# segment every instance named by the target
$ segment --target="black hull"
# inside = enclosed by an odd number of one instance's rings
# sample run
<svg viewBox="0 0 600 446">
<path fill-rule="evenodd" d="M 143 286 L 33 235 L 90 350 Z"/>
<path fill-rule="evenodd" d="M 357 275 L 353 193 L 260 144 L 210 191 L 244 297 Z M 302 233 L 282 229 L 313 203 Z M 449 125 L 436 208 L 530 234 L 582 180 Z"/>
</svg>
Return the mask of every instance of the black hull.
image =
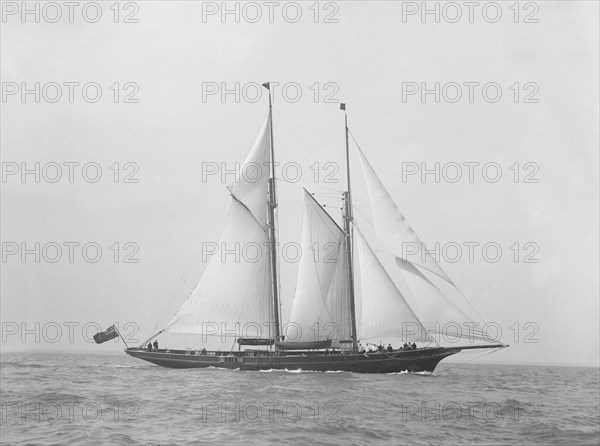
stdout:
<svg viewBox="0 0 600 446">
<path fill-rule="evenodd" d="M 436 347 L 413 350 L 361 354 L 343 354 L 337 353 L 327 354 L 323 352 L 300 352 L 292 354 L 275 354 L 254 356 L 250 353 L 239 352 L 231 353 L 216 353 L 200 354 L 196 352 L 163 350 L 153 351 L 131 348 L 124 350 L 128 355 L 161 366 L 171 368 L 202 368 L 213 367 L 254 371 L 275 369 L 280 370 L 327 371 L 345 371 L 361 373 L 390 373 L 406 371 L 411 372 L 433 372 L 438 363 L 443 359 L 462 350 L 458 348 Z"/>
</svg>

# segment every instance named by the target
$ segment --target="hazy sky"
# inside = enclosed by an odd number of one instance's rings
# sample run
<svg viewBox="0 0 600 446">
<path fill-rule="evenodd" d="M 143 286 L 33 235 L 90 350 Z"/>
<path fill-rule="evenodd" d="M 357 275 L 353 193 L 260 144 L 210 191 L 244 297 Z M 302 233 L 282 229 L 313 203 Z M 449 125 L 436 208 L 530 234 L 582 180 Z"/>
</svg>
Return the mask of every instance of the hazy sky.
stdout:
<svg viewBox="0 0 600 446">
<path fill-rule="evenodd" d="M 351 130 L 414 229 L 428 245 L 478 244 L 471 262 L 465 249 L 456 263 L 445 257 L 439 262 L 487 321 L 498 323 L 510 348 L 492 356 L 497 361 L 597 365 L 599 346 L 598 213 L 598 119 L 598 2 L 522 2 L 517 16 L 511 2 L 499 2 L 502 15 L 494 24 L 496 10 L 482 2 L 470 16 L 464 5 L 457 21 L 457 10 L 440 3 L 440 21 L 414 10 L 421 2 L 357 2 L 299 3 L 302 17 L 294 24 L 295 4 L 280 1 L 269 24 L 269 9 L 261 2 L 247 6 L 239 3 L 240 17 L 220 15 L 221 2 L 138 2 L 120 10 L 117 24 L 109 3 L 102 4 L 102 17 L 94 24 L 94 9 L 74 10 L 72 24 L 66 6 L 55 24 L 56 10 L 40 10 L 40 20 L 3 6 L 1 40 L 2 253 L 1 292 L 2 350 L 45 349 L 117 351 L 121 343 L 90 344 L 97 323 L 104 329 L 113 323 L 139 325 L 139 342 L 184 299 L 202 272 L 202 258 L 192 262 L 186 283 L 174 298 L 173 293 L 202 241 L 215 240 L 229 195 L 219 175 L 203 178 L 203 166 L 232 167 L 246 157 L 268 108 L 266 95 L 256 102 L 254 84 L 269 80 L 287 87 L 275 91 L 274 127 L 278 161 L 302 166 L 298 183 L 280 182 L 280 241 L 299 240 L 302 187 L 341 189 L 339 184 L 325 182 L 325 174 L 344 180 L 328 163 L 343 163 L 343 118 L 336 101 L 347 101 Z M 285 315 L 294 289 L 296 265 L 282 262 L 282 290 Z M 503 251 L 497 263 L 485 259 L 481 245 L 496 243 Z M 439 183 L 433 174 L 421 178 L 422 168 L 433 169 L 440 163 Z M 421 97 L 421 88 L 433 89 L 439 81 L 439 103 L 433 93 Z M 39 162 L 39 184 L 32 173 L 22 178 L 22 168 L 34 169 Z M 39 104 L 34 93 L 21 97 L 22 87 L 32 90 L 40 83 Z M 223 88 L 234 89 L 239 82 L 241 96 L 219 94 Z M 39 264 L 32 253 L 21 257 L 23 247 L 34 251 L 39 241 Z M 57 244 L 62 247 L 62 257 L 52 264 Z M 103 253 L 97 262 L 90 261 L 99 245 Z M 102 89 L 102 98 L 93 103 L 96 86 Z M 356 206 L 363 205 L 357 183 Z M 262 18 L 252 24 L 258 5 Z M 453 183 L 459 165 L 463 177 Z M 54 183 L 58 164 L 63 176 Z M 92 183 L 99 165 L 102 177 Z M 74 246 L 70 263 L 68 245 Z"/>
</svg>

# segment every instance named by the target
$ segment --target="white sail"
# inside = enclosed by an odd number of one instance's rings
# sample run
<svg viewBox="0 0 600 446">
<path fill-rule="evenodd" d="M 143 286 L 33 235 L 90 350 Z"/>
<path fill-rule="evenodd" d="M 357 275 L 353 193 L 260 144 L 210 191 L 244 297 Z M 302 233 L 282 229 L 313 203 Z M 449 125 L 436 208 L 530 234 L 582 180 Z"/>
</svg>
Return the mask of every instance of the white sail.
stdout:
<svg viewBox="0 0 600 446">
<path fill-rule="evenodd" d="M 213 252 L 205 271 L 198 284 L 164 331 L 174 333 L 230 336 L 254 338 L 259 337 L 268 338 L 273 336 L 272 317 L 272 291 L 266 222 L 267 216 L 267 197 L 271 148 L 270 135 L 271 123 L 268 115 L 246 160 L 237 173 L 236 179 L 228 188 L 233 198 L 228 216 L 219 243 L 205 246 Z"/>
<path fill-rule="evenodd" d="M 361 340 L 400 339 L 407 341 L 427 342 L 431 341 L 420 321 L 390 277 L 377 257 L 360 232 L 356 230 L 357 234 L 355 245 L 358 249 L 358 268 L 360 272 L 360 283 L 361 287 L 360 300 L 360 306 L 361 310 L 359 335 Z"/>
<path fill-rule="evenodd" d="M 241 203 L 233 199 L 225 227 L 217 247 L 218 251 L 212 255 L 202 277 L 192 293 L 166 328 L 166 332 L 176 333 L 254 337 L 269 337 L 272 303 L 267 233 Z"/>
<path fill-rule="evenodd" d="M 300 260 L 296 288 L 291 311 L 288 333 L 289 340 L 308 342 L 330 339 L 350 339 L 349 312 L 347 298 L 347 271 L 344 238 L 344 232 L 315 200 L 309 192 L 305 190 L 302 240 L 301 242 L 302 256 Z"/>
<path fill-rule="evenodd" d="M 460 338 L 476 341 L 499 342 L 492 337 L 497 334 L 492 330 L 488 333 L 482 331 L 485 325 L 477 316 L 467 309 L 463 309 L 458 305 L 413 265 L 397 257 L 384 255 L 380 256 L 385 258 L 383 263 L 399 287 L 403 289 L 403 293 L 410 305 L 418 315 L 432 337 L 438 342 L 445 341 L 454 342 Z M 454 288 L 455 293 L 459 292 Z"/>
<path fill-rule="evenodd" d="M 422 243 L 399 210 L 361 150 L 357 147 L 366 181 L 370 199 L 373 217 L 376 256 L 411 308 L 416 313 L 428 332 L 442 335 L 434 337 L 437 342 L 459 338 L 474 340 L 496 341 L 481 330 L 484 324 L 474 313 L 458 305 L 456 299 L 451 299 L 425 276 L 424 272 L 431 272 L 452 285 L 453 294 L 459 294 L 453 283 L 433 257 L 424 251 Z M 418 252 L 408 257 L 409 250 L 417 248 Z M 418 269 L 423 267 L 424 273 Z"/>
<path fill-rule="evenodd" d="M 371 204 L 375 230 L 375 247 L 376 251 L 386 252 L 425 269 L 451 283 L 450 279 L 431 255 L 423 250 L 423 244 L 396 205 L 360 148 L 356 146 L 360 159 L 366 181 Z"/>
<path fill-rule="evenodd" d="M 235 197 L 248 208 L 257 220 L 264 226 L 266 225 L 267 213 L 267 186 L 270 176 L 271 142 L 270 136 L 271 130 L 271 122 L 268 115 L 265 121 L 251 151 L 237 173 L 237 178 L 228 188 Z"/>
</svg>

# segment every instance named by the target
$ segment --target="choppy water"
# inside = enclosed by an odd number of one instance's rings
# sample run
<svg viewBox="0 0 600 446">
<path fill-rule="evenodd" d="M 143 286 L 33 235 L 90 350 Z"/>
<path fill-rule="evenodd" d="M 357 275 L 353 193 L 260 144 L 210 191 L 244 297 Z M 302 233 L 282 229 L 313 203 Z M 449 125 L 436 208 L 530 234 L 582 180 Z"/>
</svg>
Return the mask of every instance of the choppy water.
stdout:
<svg viewBox="0 0 600 446">
<path fill-rule="evenodd" d="M 165 369 L 122 355 L 102 355 L 7 353 L 1 359 L 2 444 L 161 445 L 222 444 L 397 444 L 420 445 L 447 444 L 473 445 L 574 444 L 598 445 L 600 441 L 599 396 L 599 370 L 588 368 L 464 364 L 442 363 L 434 375 L 397 374 L 367 375 L 348 373 L 247 372 L 212 369 L 180 370 Z"/>
</svg>

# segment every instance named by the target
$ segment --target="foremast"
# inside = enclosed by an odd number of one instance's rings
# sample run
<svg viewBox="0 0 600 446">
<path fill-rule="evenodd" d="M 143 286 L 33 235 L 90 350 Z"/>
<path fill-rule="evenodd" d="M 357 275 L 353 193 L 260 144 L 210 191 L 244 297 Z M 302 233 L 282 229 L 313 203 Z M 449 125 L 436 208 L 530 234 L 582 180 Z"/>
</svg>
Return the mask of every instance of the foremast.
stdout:
<svg viewBox="0 0 600 446">
<path fill-rule="evenodd" d="M 356 319 L 355 292 L 354 287 L 353 250 L 353 215 L 351 193 L 350 164 L 349 159 L 349 134 L 346 107 L 346 103 L 340 103 L 340 109 L 344 111 L 345 121 L 345 141 L 346 157 L 347 189 L 344 193 L 344 199 L 343 218 L 345 237 L 345 245 L 347 269 L 349 305 L 351 328 L 351 338 L 354 352 L 358 352 L 358 345 Z"/>
<path fill-rule="evenodd" d="M 271 161 L 270 166 L 268 188 L 268 207 L 267 222 L 269 242 L 270 266 L 272 291 L 273 313 L 274 337 L 275 341 L 279 341 L 281 337 L 280 318 L 279 281 L 277 262 L 278 257 L 277 252 L 277 236 L 275 212 L 277 204 L 275 165 L 273 129 L 272 108 L 272 99 L 270 87 L 270 83 L 263 83 L 263 87 L 267 89 L 269 93 L 270 152 Z"/>
</svg>

